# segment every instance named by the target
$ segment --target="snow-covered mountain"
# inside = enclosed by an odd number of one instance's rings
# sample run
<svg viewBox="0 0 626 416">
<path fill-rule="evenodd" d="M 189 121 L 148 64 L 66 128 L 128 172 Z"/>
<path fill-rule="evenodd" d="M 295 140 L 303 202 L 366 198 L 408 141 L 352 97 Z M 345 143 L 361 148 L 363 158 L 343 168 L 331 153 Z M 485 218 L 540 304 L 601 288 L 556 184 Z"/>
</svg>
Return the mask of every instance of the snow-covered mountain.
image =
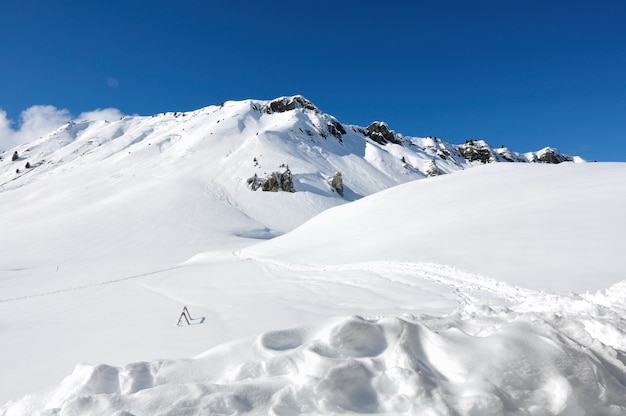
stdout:
<svg viewBox="0 0 626 416">
<path fill-rule="evenodd" d="M 0 163 L 0 348 L 0 405 L 0 415 L 49 415 L 352 414 L 356 413 L 448 415 L 593 414 L 617 415 L 626 413 L 626 291 L 624 286 L 626 239 L 626 164 L 617 163 L 550 163 L 583 160 L 549 149 L 522 155 L 475 140 L 456 146 L 435 138 L 409 138 L 393 133 L 382 122 L 362 127 L 343 124 L 298 96 L 266 101 L 228 102 L 196 111 L 105 121 L 75 121 L 33 142 L 5 152 Z M 191 324 L 176 325 L 186 305 Z"/>
<path fill-rule="evenodd" d="M 33 238 L 11 258 L 12 265 L 33 259 L 54 262 L 69 250 L 105 256 L 134 246 L 158 259 L 168 256 L 183 262 L 192 252 L 223 244 L 224 235 L 269 238 L 289 231 L 321 212 L 402 183 L 494 162 L 537 162 L 582 161 L 577 157 L 565 156 L 550 148 L 522 155 L 504 148 L 494 149 L 483 141 L 472 141 L 456 146 L 435 138 L 411 138 L 396 134 L 383 123 L 375 122 L 366 128 L 342 124 L 333 117 L 323 113 L 303 97 L 296 96 L 267 101 L 228 102 L 191 112 L 175 112 L 144 117 L 130 116 L 118 120 L 74 121 L 32 142 L 0 154 L 0 194 L 7 199 L 2 214 L 12 235 L 29 234 Z M 172 250 L 172 241 L 164 242 L 154 221 L 166 221 L 176 230 L 172 237 L 179 249 Z M 125 243 L 121 248 L 117 238 L 120 227 L 128 230 Z M 42 235 L 56 235 L 54 247 L 41 239 Z M 172 210 L 175 199 L 187 201 L 180 209 Z M 47 211 L 45 217 L 39 212 L 44 205 Z M 263 190 L 282 191 L 264 195 Z M 226 215 L 230 220 L 222 221 L 219 215 Z"/>
<path fill-rule="evenodd" d="M 246 187 L 253 189 L 310 193 L 326 197 L 337 191 L 338 184 L 333 182 L 336 172 L 341 173 L 341 196 L 350 201 L 395 185 L 417 179 L 448 173 L 491 162 L 532 162 L 555 163 L 583 160 L 564 155 L 548 147 L 536 152 L 520 154 L 503 147 L 495 149 L 483 140 L 469 140 L 460 145 L 453 145 L 435 137 L 421 138 L 398 135 L 383 122 L 373 122 L 367 128 L 342 124 L 333 117 L 319 110 L 301 95 L 268 101 L 247 100 L 208 107 L 196 111 L 158 114 L 150 117 L 128 116 L 118 120 L 74 121 L 32 142 L 4 152 L 0 156 L 5 163 L 0 164 L 0 191 L 12 190 L 61 172 L 76 171 L 77 175 L 104 160 L 104 171 L 112 164 L 118 167 L 120 177 L 127 173 L 157 176 L 163 172 L 170 176 L 176 169 L 184 179 L 196 179 L 228 189 Z M 285 179 L 291 184 L 286 188 Z"/>
</svg>

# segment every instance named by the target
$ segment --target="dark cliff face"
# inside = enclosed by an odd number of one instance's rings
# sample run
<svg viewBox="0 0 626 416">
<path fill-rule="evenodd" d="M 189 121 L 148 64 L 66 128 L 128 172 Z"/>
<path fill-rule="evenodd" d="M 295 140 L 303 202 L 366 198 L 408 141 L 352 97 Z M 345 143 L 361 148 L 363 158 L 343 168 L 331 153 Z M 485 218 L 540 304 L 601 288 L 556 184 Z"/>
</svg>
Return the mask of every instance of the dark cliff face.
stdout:
<svg viewBox="0 0 626 416">
<path fill-rule="evenodd" d="M 367 128 L 365 132 L 366 136 L 370 137 L 374 141 L 382 145 L 389 143 L 401 144 L 401 140 L 398 139 L 393 131 L 389 129 L 385 123 L 377 122 L 372 122 Z"/>
<path fill-rule="evenodd" d="M 465 159 L 471 162 L 475 161 L 479 161 L 482 163 L 489 163 L 496 160 L 496 158 L 490 147 L 486 143 L 480 142 L 477 143 L 473 140 L 468 140 L 466 143 L 458 146 L 459 151 Z"/>
<path fill-rule="evenodd" d="M 268 103 L 264 110 L 268 114 L 277 113 L 281 113 L 301 108 L 317 112 L 320 112 L 315 105 L 302 96 L 297 95 L 292 97 L 284 97 L 278 98 Z"/>
<path fill-rule="evenodd" d="M 329 133 L 335 137 L 339 139 L 341 139 L 342 135 L 344 135 L 347 133 L 345 129 L 339 122 L 335 120 L 332 120 L 327 123 Z"/>
</svg>

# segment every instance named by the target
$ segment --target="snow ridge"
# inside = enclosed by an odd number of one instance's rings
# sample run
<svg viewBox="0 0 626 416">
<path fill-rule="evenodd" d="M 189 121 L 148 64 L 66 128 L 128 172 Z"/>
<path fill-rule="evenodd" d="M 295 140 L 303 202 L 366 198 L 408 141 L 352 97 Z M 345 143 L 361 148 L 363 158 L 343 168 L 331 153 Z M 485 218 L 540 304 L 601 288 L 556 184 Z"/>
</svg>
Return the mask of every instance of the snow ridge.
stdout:
<svg viewBox="0 0 626 416">
<path fill-rule="evenodd" d="M 396 184 L 464 169 L 477 165 L 494 162 L 532 162 L 555 163 L 583 160 L 560 154 L 556 149 L 546 148 L 536 152 L 520 154 L 505 148 L 494 149 L 483 140 L 469 140 L 463 145 L 453 145 L 435 137 L 420 138 L 398 135 L 384 123 L 374 122 L 366 128 L 340 123 L 336 118 L 321 111 L 301 95 L 268 101 L 250 100 L 224 103 L 189 112 L 172 112 L 147 116 L 125 116 L 118 120 L 70 121 L 64 126 L 38 139 L 0 154 L 0 191 L 11 190 L 45 178 L 52 174 L 78 169 L 84 170 L 87 165 L 108 161 L 119 166 L 122 172 L 143 164 L 143 171 L 156 169 L 163 164 L 171 164 L 173 158 L 190 159 L 195 152 L 214 158 L 223 158 L 228 165 L 212 171 L 211 176 L 223 182 L 233 178 L 243 181 L 255 175 L 266 176 L 282 166 L 291 166 L 297 190 L 312 191 L 328 195 L 333 192 L 327 181 L 338 171 L 343 173 L 350 201 Z M 10 155 L 15 153 L 19 156 L 14 161 Z"/>
</svg>

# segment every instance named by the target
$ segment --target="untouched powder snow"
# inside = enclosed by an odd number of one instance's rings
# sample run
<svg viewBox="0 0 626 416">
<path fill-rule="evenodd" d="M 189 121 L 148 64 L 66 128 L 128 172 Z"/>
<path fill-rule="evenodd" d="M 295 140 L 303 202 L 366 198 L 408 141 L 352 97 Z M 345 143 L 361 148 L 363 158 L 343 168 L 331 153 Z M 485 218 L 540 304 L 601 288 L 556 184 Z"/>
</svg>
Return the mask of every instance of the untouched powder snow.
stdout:
<svg viewBox="0 0 626 416">
<path fill-rule="evenodd" d="M 610 163 L 545 165 L 460 163 L 459 153 L 436 160 L 443 176 L 423 179 L 435 153 L 451 149 L 436 139 L 408 139 L 409 147 L 365 141 L 356 128 L 335 141 L 328 128 L 331 118 L 301 102 L 292 110 L 272 114 L 258 110 L 268 103 L 248 101 L 190 112 L 71 124 L 20 149 L 21 160 L 0 163 L 0 270 L 0 415 L 288 415 L 309 414 L 532 415 L 626 415 L 626 309 L 625 260 L 626 164 Z M 251 175 L 283 170 L 286 163 L 293 173 L 297 193 L 251 191 L 246 181 Z M 330 189 L 328 179 L 339 169 L 345 179 L 346 195 L 343 199 Z M 175 326 L 184 305 L 192 315 L 190 325 Z M 36 167 L 16 174 L 15 164 L 28 161 Z M 505 149 L 497 157 L 523 158 Z M 420 144 L 431 150 L 407 150 Z"/>
<path fill-rule="evenodd" d="M 626 164 L 595 163 L 589 164 L 531 165 L 493 164 L 449 175 L 410 183 L 387 190 L 349 205 L 328 210 L 287 235 L 249 248 L 246 252 L 326 265 L 361 262 L 377 259 L 400 261 L 419 261 L 451 265 L 519 286 L 552 291 L 582 291 L 604 289 L 607 285 L 621 281 L 626 275 L 626 262 L 620 258 L 626 251 L 626 214 Z"/>
</svg>

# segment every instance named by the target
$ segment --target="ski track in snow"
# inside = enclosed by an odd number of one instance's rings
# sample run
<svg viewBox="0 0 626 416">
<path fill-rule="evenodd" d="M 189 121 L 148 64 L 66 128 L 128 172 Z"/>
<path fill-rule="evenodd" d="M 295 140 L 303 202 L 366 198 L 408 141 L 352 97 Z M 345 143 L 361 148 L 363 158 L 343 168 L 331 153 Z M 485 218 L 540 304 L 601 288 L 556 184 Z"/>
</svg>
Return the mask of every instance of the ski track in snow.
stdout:
<svg viewBox="0 0 626 416">
<path fill-rule="evenodd" d="M 184 266 L 175 266 L 168 268 L 149 272 L 108 280 L 88 284 L 55 290 L 37 293 L 10 298 L 0 299 L 0 303 L 5 303 L 18 301 L 28 299 L 43 297 L 76 291 L 123 282 L 150 276 L 173 270 L 180 268 Z"/>
<path fill-rule="evenodd" d="M 376 261 L 328 265 L 292 263 L 276 259 L 258 256 L 244 250 L 234 251 L 235 256 L 245 260 L 253 260 L 289 270 L 303 272 L 327 272 L 332 273 L 346 271 L 364 271 L 377 274 L 380 278 L 395 284 L 399 284 L 414 288 L 420 288 L 419 278 L 449 286 L 453 289 L 461 304 L 465 305 L 476 301 L 476 297 L 471 293 L 489 294 L 510 303 L 516 303 L 531 295 L 536 295 L 540 292 L 518 287 L 483 276 L 442 264 L 386 261 Z M 336 278 L 328 280 L 337 283 Z M 343 281 L 344 284 L 356 285 Z"/>
<path fill-rule="evenodd" d="M 472 295 L 476 293 L 483 295 L 488 294 L 509 303 L 517 303 L 530 296 L 539 293 L 532 290 L 521 288 L 483 276 L 442 264 L 383 261 L 377 261 L 327 265 L 294 263 L 252 255 L 244 250 L 239 250 L 232 252 L 235 256 L 243 260 L 250 260 L 287 270 L 302 272 L 332 273 L 350 271 L 361 271 L 376 274 L 379 278 L 394 284 L 406 286 L 410 288 L 420 288 L 420 278 L 451 287 L 462 305 L 470 304 L 477 301 L 479 297 Z M 0 304 L 76 291 L 138 279 L 186 267 L 185 265 L 180 265 L 163 269 L 77 286 L 1 299 Z M 315 280 L 326 281 L 364 289 L 372 289 L 366 285 L 360 285 L 355 281 L 328 279 L 318 276 Z"/>
</svg>

